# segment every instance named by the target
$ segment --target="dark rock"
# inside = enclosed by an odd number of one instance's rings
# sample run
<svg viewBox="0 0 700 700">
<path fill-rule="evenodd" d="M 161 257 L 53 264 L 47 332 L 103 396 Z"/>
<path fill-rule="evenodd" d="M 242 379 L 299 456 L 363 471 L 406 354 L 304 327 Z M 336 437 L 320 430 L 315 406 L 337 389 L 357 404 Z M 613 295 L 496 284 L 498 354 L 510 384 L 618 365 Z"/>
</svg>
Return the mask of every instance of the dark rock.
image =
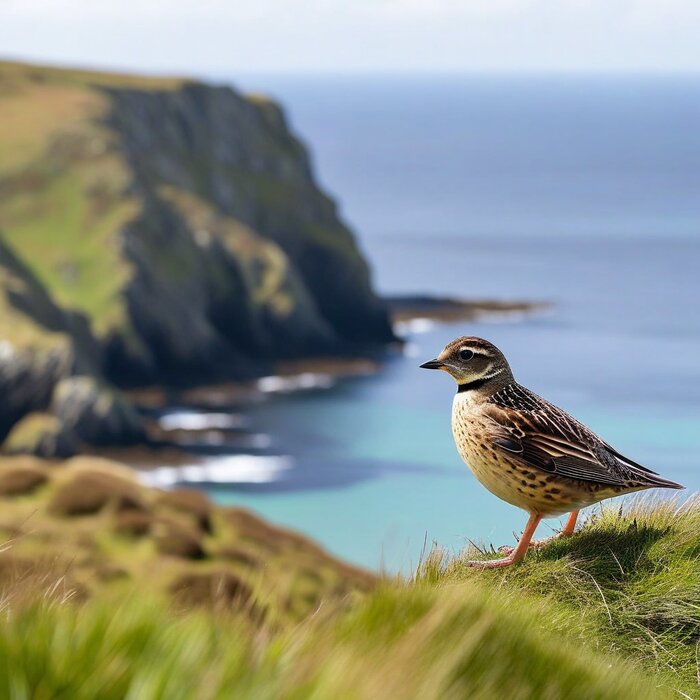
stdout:
<svg viewBox="0 0 700 700">
<path fill-rule="evenodd" d="M 47 410 L 56 382 L 79 368 L 90 371 L 95 369 L 99 350 L 91 335 L 85 317 L 60 309 L 31 271 L 0 237 L 0 352 L 0 394 L 3 398 L 0 408 L 0 440 L 4 439 L 13 425 L 29 412 Z"/>
<path fill-rule="evenodd" d="M 335 205 L 316 185 L 306 149 L 290 131 L 280 107 L 265 99 L 247 99 L 232 89 L 190 83 L 177 90 L 107 89 L 112 104 L 107 123 L 114 129 L 133 175 L 133 192 L 142 202 L 142 215 L 122 232 L 123 253 L 136 271 L 124 292 L 130 318 L 150 355 L 150 369 L 169 375 L 193 369 L 241 373 L 252 357 L 280 358 L 360 348 L 366 344 L 380 344 L 394 340 L 386 310 L 371 288 L 368 269 L 352 235 L 338 217 Z"/>
<path fill-rule="evenodd" d="M 60 417 L 62 424 L 83 442 L 93 446 L 122 445 L 134 444 L 143 440 L 144 432 L 140 417 L 119 392 L 99 383 L 93 376 L 73 376 L 61 380 L 55 387 L 51 407 L 53 414 Z"/>
<path fill-rule="evenodd" d="M 55 416 L 44 413 L 30 413 L 16 423 L 7 437 L 3 446 L 4 450 L 10 454 L 29 454 L 48 459 L 53 458 L 66 458 L 75 454 L 78 449 L 78 442 L 74 433 L 68 428 Z"/>
</svg>

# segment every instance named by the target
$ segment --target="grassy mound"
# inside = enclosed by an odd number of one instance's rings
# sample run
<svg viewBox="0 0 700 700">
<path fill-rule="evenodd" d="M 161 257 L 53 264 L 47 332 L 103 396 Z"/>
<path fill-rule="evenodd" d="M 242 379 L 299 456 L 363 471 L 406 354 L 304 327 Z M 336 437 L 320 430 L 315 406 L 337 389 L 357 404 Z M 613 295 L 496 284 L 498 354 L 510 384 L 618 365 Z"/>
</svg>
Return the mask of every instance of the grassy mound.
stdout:
<svg viewBox="0 0 700 700">
<path fill-rule="evenodd" d="M 670 678 L 669 683 L 696 697 L 699 691 L 700 595 L 700 500 L 694 497 L 682 504 L 673 500 L 656 500 L 642 497 L 629 501 L 621 508 L 605 507 L 595 512 L 588 523 L 572 538 L 554 541 L 539 551 L 531 551 L 524 565 L 486 574 L 464 565 L 465 559 L 489 555 L 471 550 L 458 559 L 447 560 L 440 550 L 433 551 L 419 572 L 419 579 L 440 586 L 458 585 L 478 581 L 494 588 L 502 599 L 520 602 L 524 599 L 546 600 L 551 612 L 545 619 L 547 626 L 603 653 L 620 653 L 652 672 Z"/>
<path fill-rule="evenodd" d="M 200 494 L 185 490 L 166 493 L 139 485 L 131 470 L 118 463 L 93 457 L 77 457 L 65 462 L 46 463 L 24 456 L 0 460 L 0 600 L 14 608 L 17 601 L 40 599 L 57 581 L 61 600 L 73 597 L 98 601 L 128 595 L 133 590 L 146 591 L 163 604 L 173 603 L 177 609 L 202 605 L 210 607 L 213 600 L 227 599 L 231 606 L 243 602 L 281 625 L 297 622 L 314 612 L 322 601 L 334 602 L 346 597 L 349 592 L 367 590 L 377 583 L 375 576 L 336 560 L 307 538 L 269 524 L 247 512 L 215 506 Z M 263 533 L 267 540 L 264 546 L 248 536 Z M 246 597 L 235 592 L 249 591 Z"/>
<path fill-rule="evenodd" d="M 438 548 L 429 554 L 413 580 L 376 579 L 333 559 L 300 535 L 272 526 L 246 511 L 220 508 L 191 493 L 168 495 L 129 482 L 129 495 L 138 497 L 140 509 L 120 509 L 116 500 L 106 500 L 97 512 L 57 515 L 49 505 L 63 489 L 91 478 L 102 487 L 108 475 L 124 490 L 129 475 L 110 463 L 83 458 L 41 472 L 47 479 L 28 493 L 4 497 L 5 549 L 0 555 L 0 697 L 140 698 L 436 698 L 653 698 L 698 696 L 697 649 L 700 638 L 700 503 L 633 501 L 623 510 L 605 508 L 575 536 L 531 552 L 523 564 L 506 570 L 480 571 L 465 566 L 463 556 L 449 559 Z M 2 466 L 11 474 L 20 464 Z M 490 555 L 466 551 L 465 557 Z"/>
</svg>

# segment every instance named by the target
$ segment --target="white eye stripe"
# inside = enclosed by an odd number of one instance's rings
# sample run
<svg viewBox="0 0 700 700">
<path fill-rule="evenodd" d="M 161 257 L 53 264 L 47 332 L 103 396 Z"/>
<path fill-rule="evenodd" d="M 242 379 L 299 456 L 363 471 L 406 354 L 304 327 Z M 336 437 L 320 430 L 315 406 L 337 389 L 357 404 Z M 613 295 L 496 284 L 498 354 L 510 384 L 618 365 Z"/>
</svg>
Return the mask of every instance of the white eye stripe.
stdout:
<svg viewBox="0 0 700 700">
<path fill-rule="evenodd" d="M 489 374 L 488 373 L 481 376 L 481 379 L 490 379 L 495 377 L 502 373 L 505 369 L 501 367 L 495 371 Z M 491 369 L 494 366 L 491 363 L 487 369 L 487 371 Z"/>
</svg>

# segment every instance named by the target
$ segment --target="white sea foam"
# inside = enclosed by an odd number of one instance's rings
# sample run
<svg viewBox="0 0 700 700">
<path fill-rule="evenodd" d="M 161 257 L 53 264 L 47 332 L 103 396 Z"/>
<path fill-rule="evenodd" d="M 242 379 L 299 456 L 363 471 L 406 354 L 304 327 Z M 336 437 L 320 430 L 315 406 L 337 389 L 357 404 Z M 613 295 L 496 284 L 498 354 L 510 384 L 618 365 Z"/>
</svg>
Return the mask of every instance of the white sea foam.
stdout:
<svg viewBox="0 0 700 700">
<path fill-rule="evenodd" d="M 433 329 L 438 323 L 432 319 L 428 318 L 419 317 L 404 321 L 398 321 L 392 325 L 396 334 L 400 336 L 404 335 L 426 333 Z"/>
<path fill-rule="evenodd" d="M 293 466 L 293 460 L 287 456 L 230 455 L 208 459 L 196 464 L 168 467 L 162 467 L 139 472 L 139 478 L 146 486 L 168 488 L 177 484 L 214 483 L 234 483 L 262 484 L 276 481 L 282 473 Z"/>
<path fill-rule="evenodd" d="M 257 388 L 264 393 L 281 393 L 321 388 L 330 388 L 334 383 L 334 378 L 329 374 L 307 372 L 296 375 L 288 376 L 280 376 L 274 375 L 260 378 L 257 382 Z"/>
<path fill-rule="evenodd" d="M 246 427 L 247 421 L 245 417 L 237 414 L 219 413 L 206 413 L 189 410 L 176 410 L 162 415 L 158 420 L 159 426 L 165 430 L 196 430 L 219 429 L 232 429 Z"/>
</svg>

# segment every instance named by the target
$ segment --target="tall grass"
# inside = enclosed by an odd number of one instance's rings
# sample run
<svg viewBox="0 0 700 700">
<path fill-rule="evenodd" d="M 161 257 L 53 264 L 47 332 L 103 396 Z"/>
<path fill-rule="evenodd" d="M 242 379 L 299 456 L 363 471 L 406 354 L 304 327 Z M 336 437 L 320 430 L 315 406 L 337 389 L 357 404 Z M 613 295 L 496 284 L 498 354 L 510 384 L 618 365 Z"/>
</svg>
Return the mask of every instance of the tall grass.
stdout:
<svg viewBox="0 0 700 700">
<path fill-rule="evenodd" d="M 260 619 L 228 609 L 188 610 L 157 595 L 106 589 L 79 605 L 58 586 L 49 586 L 48 576 L 24 579 L 22 595 L 6 598 L 0 630 L 0 698 L 176 698 L 478 698 L 553 699 L 698 697 L 697 645 L 700 638 L 700 504 L 692 500 L 686 503 L 634 501 L 623 509 L 604 508 L 573 538 L 554 542 L 530 554 L 524 563 L 509 570 L 479 571 L 466 567 L 461 557 L 449 560 L 436 549 L 421 566 L 413 581 L 386 578 L 372 592 L 321 603 L 312 614 L 297 623 L 281 618 Z"/>
<path fill-rule="evenodd" d="M 62 698 L 74 700 L 130 698 L 136 700 L 202 698 L 497 698 L 654 698 L 666 695 L 657 681 L 644 677 L 620 660 L 599 656 L 559 636 L 541 631 L 538 617 L 546 613 L 544 606 L 500 606 L 476 584 L 440 591 L 422 586 L 386 585 L 350 610 L 322 613 L 293 628 L 275 632 L 254 629 L 250 621 L 238 616 L 194 612 L 179 616 L 160 602 L 134 595 L 119 602 L 92 601 L 77 610 L 70 605 L 44 602 L 25 607 L 6 616 L 0 629 L 0 697 L 13 699 Z"/>
</svg>

